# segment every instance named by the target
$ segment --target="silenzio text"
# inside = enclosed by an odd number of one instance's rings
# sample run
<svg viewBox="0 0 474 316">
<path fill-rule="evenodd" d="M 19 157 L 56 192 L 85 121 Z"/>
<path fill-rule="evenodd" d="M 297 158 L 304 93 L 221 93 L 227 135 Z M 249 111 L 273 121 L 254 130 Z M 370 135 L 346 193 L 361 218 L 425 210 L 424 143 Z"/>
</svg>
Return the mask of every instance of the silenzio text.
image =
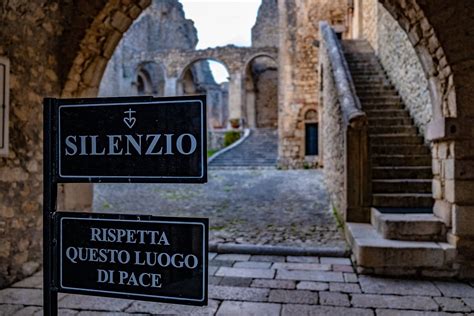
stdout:
<svg viewBox="0 0 474 316">
<path fill-rule="evenodd" d="M 97 263 L 106 264 L 123 265 L 124 267 L 119 270 L 97 269 L 97 275 L 96 282 L 129 286 L 156 288 L 161 288 L 163 283 L 162 275 L 160 273 L 144 272 L 138 273 L 130 271 L 130 267 L 141 267 L 140 272 L 145 267 L 150 267 L 153 272 L 157 272 L 157 268 L 194 269 L 199 265 L 199 260 L 196 255 L 177 253 L 172 254 L 165 252 L 117 249 L 98 247 L 75 247 L 69 246 L 65 252 L 66 257 L 72 264 L 89 263 Z M 164 231 L 126 229 L 104 228 L 98 228 L 92 227 L 90 230 L 90 244 L 99 243 L 124 244 L 130 244 L 160 246 L 170 246 L 169 239 Z"/>
<path fill-rule="evenodd" d="M 172 134 L 155 134 L 115 135 L 105 135 L 105 137 L 99 137 L 99 135 L 70 135 L 65 138 L 65 150 L 64 154 L 67 156 L 95 156 L 132 155 L 146 156 L 157 155 L 174 155 L 177 153 L 184 155 L 191 155 L 196 151 L 197 145 L 197 141 L 195 136 L 188 133 L 178 135 Z"/>
</svg>

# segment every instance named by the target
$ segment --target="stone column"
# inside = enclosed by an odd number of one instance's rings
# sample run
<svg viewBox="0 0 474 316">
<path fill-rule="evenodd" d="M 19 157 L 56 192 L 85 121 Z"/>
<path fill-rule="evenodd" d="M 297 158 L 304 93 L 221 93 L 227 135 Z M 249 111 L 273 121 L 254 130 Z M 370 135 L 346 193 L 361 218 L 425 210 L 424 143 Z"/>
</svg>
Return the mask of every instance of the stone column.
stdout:
<svg viewBox="0 0 474 316">
<path fill-rule="evenodd" d="M 233 119 L 235 118 L 242 119 L 242 74 L 238 72 L 234 72 L 230 74 L 229 91 L 229 119 Z"/>
<path fill-rule="evenodd" d="M 167 77 L 165 80 L 164 96 L 176 96 L 177 94 L 177 84 L 178 78 L 176 77 Z"/>
<path fill-rule="evenodd" d="M 256 118 L 256 111 L 255 96 L 255 92 L 252 90 L 247 90 L 246 93 L 245 97 L 246 105 L 246 120 L 247 126 L 251 128 L 255 128 L 257 127 Z"/>
</svg>

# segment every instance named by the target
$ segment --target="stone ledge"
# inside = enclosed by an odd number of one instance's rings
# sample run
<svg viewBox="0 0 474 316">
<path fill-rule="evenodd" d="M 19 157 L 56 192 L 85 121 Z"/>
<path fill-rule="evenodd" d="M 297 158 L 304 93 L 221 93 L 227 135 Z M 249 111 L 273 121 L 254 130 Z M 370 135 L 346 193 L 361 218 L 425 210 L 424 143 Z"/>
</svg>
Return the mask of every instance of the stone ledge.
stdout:
<svg viewBox="0 0 474 316">
<path fill-rule="evenodd" d="M 411 241 L 401 241 L 384 239 L 370 224 L 346 223 L 346 232 L 347 238 L 352 247 L 353 255 L 359 268 L 365 271 L 383 271 L 383 274 L 387 274 L 400 275 L 403 271 L 403 274 L 417 274 L 419 269 L 453 270 L 451 266 L 456 254 L 456 248 L 446 243 Z"/>
<path fill-rule="evenodd" d="M 371 223 L 383 238 L 393 240 L 418 241 L 446 241 L 446 228 L 441 219 L 431 214 L 383 214 L 375 208 L 371 208 Z"/>
</svg>

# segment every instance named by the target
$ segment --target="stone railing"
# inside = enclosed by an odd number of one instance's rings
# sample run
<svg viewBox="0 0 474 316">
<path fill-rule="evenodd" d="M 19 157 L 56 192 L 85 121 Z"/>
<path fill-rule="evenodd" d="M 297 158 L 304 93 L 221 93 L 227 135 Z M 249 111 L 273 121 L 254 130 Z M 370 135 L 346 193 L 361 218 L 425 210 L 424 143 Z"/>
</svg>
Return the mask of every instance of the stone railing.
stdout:
<svg viewBox="0 0 474 316">
<path fill-rule="evenodd" d="M 370 222 L 370 206 L 371 192 L 368 138 L 367 118 L 361 107 L 340 43 L 331 27 L 325 22 L 320 22 L 320 28 L 321 36 L 319 65 L 321 80 L 321 94 L 323 147 L 322 145 L 324 167 L 326 175 L 326 181 L 333 205 L 343 217 L 345 221 L 354 222 Z"/>
</svg>

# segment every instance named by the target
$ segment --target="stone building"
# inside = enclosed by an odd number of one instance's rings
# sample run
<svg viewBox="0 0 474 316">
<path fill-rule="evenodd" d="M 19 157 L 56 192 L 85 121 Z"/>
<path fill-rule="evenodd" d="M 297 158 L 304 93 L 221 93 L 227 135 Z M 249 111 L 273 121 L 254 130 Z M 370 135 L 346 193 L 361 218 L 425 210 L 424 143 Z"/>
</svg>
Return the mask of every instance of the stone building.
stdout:
<svg viewBox="0 0 474 316">
<path fill-rule="evenodd" d="M 470 0 L 444 1 L 404 0 L 318 0 L 279 0 L 278 5 L 278 48 L 264 47 L 243 48 L 229 47 L 193 52 L 176 53 L 181 68 L 167 70 L 170 78 L 177 81 L 183 69 L 197 58 L 212 58 L 222 61 L 229 70 L 229 117 L 243 118 L 245 68 L 250 61 L 262 55 L 278 60 L 278 127 L 280 140 L 279 153 L 281 166 L 297 167 L 320 162 L 328 171 L 328 181 L 333 197 L 333 203 L 340 203 L 339 210 L 346 227 L 356 261 L 364 273 L 408 273 L 422 275 L 473 277 L 474 251 L 474 109 L 471 102 L 474 98 L 474 26 L 472 15 L 474 3 Z M 106 67 L 123 35 L 150 4 L 151 0 L 43 1 L 5 1 L 0 8 L 0 56 L 9 62 L 9 151 L 0 158 L 0 286 L 4 286 L 30 274 L 40 267 L 41 259 L 42 204 L 42 97 L 96 97 Z M 374 226 L 370 225 L 371 207 L 366 191 L 360 192 L 370 182 L 368 173 L 355 173 L 368 167 L 362 163 L 352 170 L 345 164 L 364 161 L 364 117 L 357 110 L 343 119 L 340 108 L 323 116 L 327 104 L 340 104 L 339 96 L 333 93 L 340 83 L 331 68 L 320 68 L 320 63 L 328 65 L 330 59 L 325 52 L 328 45 L 321 37 L 319 20 L 327 20 L 342 38 L 356 38 L 367 41 L 371 46 L 355 46 L 355 53 L 369 52 L 385 70 L 430 149 L 433 213 L 429 219 L 406 216 L 402 219 L 390 216 L 373 218 Z M 306 126 L 319 123 L 320 135 L 325 118 L 335 117 L 341 133 L 325 129 L 338 142 L 322 141 L 319 150 L 325 155 L 305 155 Z M 374 227 L 377 222 L 384 228 L 402 227 L 410 232 L 438 230 L 423 237 L 425 241 L 395 240 L 381 237 Z M 83 186 L 64 187 L 63 207 L 69 209 L 80 208 L 90 196 L 90 190 Z M 349 100 L 341 99 L 343 105 L 351 104 Z M 160 60 L 160 54 L 154 54 L 153 59 Z M 395 269 L 402 262 L 402 269 Z"/>
</svg>

